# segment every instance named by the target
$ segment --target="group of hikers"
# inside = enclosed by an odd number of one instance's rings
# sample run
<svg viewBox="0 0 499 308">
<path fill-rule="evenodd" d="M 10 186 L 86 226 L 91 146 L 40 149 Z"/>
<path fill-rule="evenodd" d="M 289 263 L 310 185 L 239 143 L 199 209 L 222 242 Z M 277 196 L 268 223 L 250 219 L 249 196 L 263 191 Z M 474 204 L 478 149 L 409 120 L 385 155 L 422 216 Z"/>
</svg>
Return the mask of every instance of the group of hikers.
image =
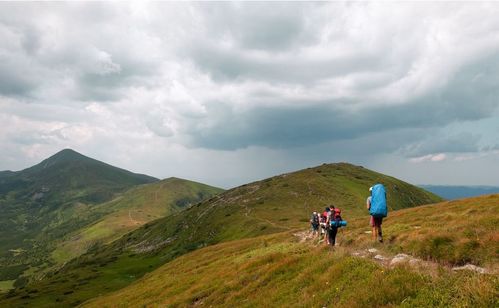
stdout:
<svg viewBox="0 0 499 308">
<path fill-rule="evenodd" d="M 346 226 L 347 222 L 342 219 L 341 214 L 341 209 L 332 205 L 325 208 L 324 212 L 321 214 L 315 211 L 312 214 L 310 221 L 312 235 L 315 237 L 319 237 L 319 243 L 323 240 L 326 245 L 336 246 L 336 237 L 339 228 Z M 370 194 L 366 201 L 366 207 L 370 214 L 370 225 L 372 228 L 372 236 L 374 241 L 378 240 L 381 244 L 383 242 L 382 231 L 381 225 L 382 225 L 383 218 L 387 216 L 386 191 L 382 184 L 377 184 L 369 188 L 369 192 Z"/>
<path fill-rule="evenodd" d="M 312 233 L 314 237 L 318 235 L 321 240 L 322 236 L 326 244 L 334 246 L 336 242 L 336 236 L 339 228 L 345 223 L 341 217 L 341 210 L 332 205 L 330 207 L 326 207 L 324 213 L 320 214 L 314 211 L 310 220 L 312 229 Z"/>
</svg>

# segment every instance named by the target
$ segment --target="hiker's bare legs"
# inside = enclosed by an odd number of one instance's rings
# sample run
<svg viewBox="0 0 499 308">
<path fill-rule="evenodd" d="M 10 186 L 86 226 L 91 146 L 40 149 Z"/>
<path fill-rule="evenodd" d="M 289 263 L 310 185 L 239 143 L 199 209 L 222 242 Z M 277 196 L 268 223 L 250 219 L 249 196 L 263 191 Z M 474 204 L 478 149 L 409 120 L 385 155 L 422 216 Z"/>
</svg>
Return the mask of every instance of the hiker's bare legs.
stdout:
<svg viewBox="0 0 499 308">
<path fill-rule="evenodd" d="M 377 227 L 373 226 L 372 229 L 372 237 L 373 241 L 376 241 L 377 231 Z"/>
</svg>

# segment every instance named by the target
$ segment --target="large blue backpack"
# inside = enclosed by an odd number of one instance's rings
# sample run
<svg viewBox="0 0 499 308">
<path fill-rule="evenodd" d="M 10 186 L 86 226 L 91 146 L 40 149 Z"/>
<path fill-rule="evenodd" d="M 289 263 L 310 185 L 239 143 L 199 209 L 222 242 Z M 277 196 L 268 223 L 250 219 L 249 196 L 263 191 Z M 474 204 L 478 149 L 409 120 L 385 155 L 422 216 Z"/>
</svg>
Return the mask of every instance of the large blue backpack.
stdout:
<svg viewBox="0 0 499 308">
<path fill-rule="evenodd" d="M 377 184 L 372 187 L 371 198 L 371 200 L 370 215 L 374 217 L 386 217 L 388 212 L 387 208 L 386 199 L 386 194 L 385 187 L 381 184 Z"/>
</svg>

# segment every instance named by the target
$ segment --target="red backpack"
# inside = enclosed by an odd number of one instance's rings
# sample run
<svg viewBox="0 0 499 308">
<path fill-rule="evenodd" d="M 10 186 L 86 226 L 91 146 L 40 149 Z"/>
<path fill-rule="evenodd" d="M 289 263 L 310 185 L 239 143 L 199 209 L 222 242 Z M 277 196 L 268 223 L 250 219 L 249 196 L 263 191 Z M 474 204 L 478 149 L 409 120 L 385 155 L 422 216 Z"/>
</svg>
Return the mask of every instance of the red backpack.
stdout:
<svg viewBox="0 0 499 308">
<path fill-rule="evenodd" d="M 326 211 L 324 211 L 321 217 L 321 222 L 325 223 L 327 219 L 327 215 L 329 213 Z"/>
<path fill-rule="evenodd" d="M 339 219 L 337 218 L 341 219 L 341 210 L 339 208 L 335 208 L 334 210 L 333 217 L 334 220 Z"/>
</svg>

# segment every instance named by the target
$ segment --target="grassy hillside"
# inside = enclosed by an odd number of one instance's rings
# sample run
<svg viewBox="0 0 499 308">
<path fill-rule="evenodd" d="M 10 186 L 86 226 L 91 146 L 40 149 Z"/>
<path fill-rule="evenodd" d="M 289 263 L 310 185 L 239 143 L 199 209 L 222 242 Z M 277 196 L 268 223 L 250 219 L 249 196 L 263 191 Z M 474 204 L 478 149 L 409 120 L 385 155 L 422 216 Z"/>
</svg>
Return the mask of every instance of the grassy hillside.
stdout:
<svg viewBox="0 0 499 308">
<path fill-rule="evenodd" d="M 201 250 L 180 258 L 130 286 L 109 296 L 93 300 L 82 307 L 185 307 L 189 306 L 244 307 L 389 307 L 397 306 L 406 307 L 497 307 L 497 277 L 468 273 L 456 273 L 442 272 L 436 277 L 429 274 L 415 272 L 405 267 L 387 269 L 371 261 L 321 249 L 305 247 L 301 244 L 284 241 L 280 237 L 267 238 L 263 237 L 234 243 L 226 243 Z"/>
<path fill-rule="evenodd" d="M 443 267 L 436 271 L 415 270 L 407 266 L 386 268 L 368 259 L 351 256 L 351 252 L 372 246 L 370 235 L 363 232 L 364 227 L 355 224 L 341 235 L 343 243 L 349 243 L 345 248 L 341 247 L 334 250 L 297 242 L 290 232 L 225 243 L 201 249 L 183 256 L 163 266 L 122 290 L 86 303 L 84 307 L 171 306 L 189 306 L 193 305 L 233 307 L 276 306 L 291 306 L 320 307 L 324 306 L 357 307 L 395 306 L 410 307 L 450 306 L 457 307 L 496 307 L 499 303 L 499 276 L 467 272 L 453 272 Z M 465 262 L 482 263 L 491 267 L 499 265 L 497 227 L 498 223 L 499 195 L 494 195 L 402 210 L 394 212 L 386 222 L 386 231 L 392 240 L 387 245 L 377 245 L 379 250 L 412 253 L 427 259 L 460 264 Z"/>
<path fill-rule="evenodd" d="M 439 262 L 443 264 L 458 265 L 469 263 L 490 267 L 499 267 L 499 234 L 498 230 L 499 222 L 499 194 L 450 201 L 392 212 L 384 223 L 383 230 L 386 240 L 383 247 L 394 253 L 405 252 L 422 258 Z M 351 221 L 349 228 L 345 229 L 343 235 L 343 246 L 366 247 L 371 244 L 369 238 L 365 236 L 359 236 L 370 230 L 365 219 L 357 219 Z"/>
<path fill-rule="evenodd" d="M 57 263 L 65 262 L 86 252 L 89 248 L 98 244 L 107 244 L 119 238 L 126 233 L 138 228 L 148 222 L 178 212 L 188 206 L 199 202 L 223 191 L 224 190 L 199 183 L 176 178 L 169 178 L 158 182 L 132 188 L 119 197 L 109 202 L 97 205 L 91 210 L 107 213 L 95 223 L 84 227 L 66 236 L 58 244 L 52 255 Z"/>
<path fill-rule="evenodd" d="M 65 305 L 74 305 L 100 294 L 122 288 L 168 261 L 196 249 L 226 241 L 280 232 L 306 226 L 311 212 L 332 204 L 341 207 L 345 218 L 366 217 L 365 200 L 368 194 L 368 189 L 372 184 L 380 182 L 386 185 L 391 210 L 411 207 L 440 201 L 440 198 L 419 188 L 390 177 L 353 165 L 342 163 L 321 166 L 278 176 L 232 189 L 187 209 L 181 213 L 172 215 L 152 222 L 108 245 L 91 251 L 72 261 L 59 271 L 46 279 L 30 284 L 25 289 L 11 292 L 10 296 L 19 300 L 27 296 L 23 301 L 39 306 L 52 304 Z M 30 290 L 37 290 L 31 295 Z"/>
<path fill-rule="evenodd" d="M 0 174 L 0 265 L 2 269 L 0 273 L 0 281 L 10 281 L 27 269 L 29 265 L 42 268 L 50 266 L 47 262 L 50 245 L 53 241 L 100 218 L 101 211 L 93 211 L 95 204 L 112 199 L 117 194 L 137 185 L 155 182 L 157 179 L 111 166 L 68 149 L 60 152 L 32 167 L 18 172 L 5 171 Z"/>
</svg>

